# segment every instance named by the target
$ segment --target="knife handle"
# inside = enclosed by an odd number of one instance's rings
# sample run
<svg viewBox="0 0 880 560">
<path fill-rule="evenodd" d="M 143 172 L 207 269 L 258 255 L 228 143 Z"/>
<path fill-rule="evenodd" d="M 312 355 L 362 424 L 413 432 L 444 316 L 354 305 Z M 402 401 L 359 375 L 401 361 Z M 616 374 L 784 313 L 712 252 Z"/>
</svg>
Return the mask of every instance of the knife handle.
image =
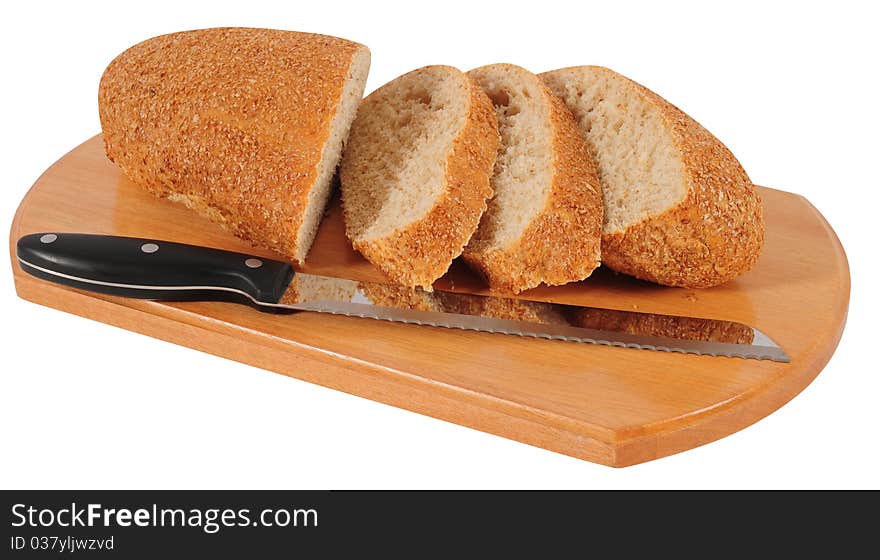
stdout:
<svg viewBox="0 0 880 560">
<path fill-rule="evenodd" d="M 286 263 L 239 253 L 160 240 L 102 235 L 46 232 L 22 236 L 17 243 L 17 256 L 23 270 L 36 277 L 67 286 L 100 293 L 134 298 L 167 301 L 233 301 L 250 304 L 277 303 L 289 285 L 294 273 L 292 266 Z"/>
</svg>

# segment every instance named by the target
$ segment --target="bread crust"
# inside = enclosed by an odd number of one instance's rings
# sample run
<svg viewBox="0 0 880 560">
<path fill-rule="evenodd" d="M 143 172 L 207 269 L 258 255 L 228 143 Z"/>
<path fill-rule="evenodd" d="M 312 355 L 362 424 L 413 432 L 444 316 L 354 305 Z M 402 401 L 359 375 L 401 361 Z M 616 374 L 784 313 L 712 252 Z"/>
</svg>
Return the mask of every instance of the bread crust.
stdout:
<svg viewBox="0 0 880 560">
<path fill-rule="evenodd" d="M 123 52 L 106 68 L 99 87 L 99 108 L 106 153 L 131 180 L 158 196 L 180 202 L 252 243 L 296 260 L 298 235 L 307 206 L 308 195 L 316 180 L 324 146 L 331 133 L 331 122 L 338 108 L 355 55 L 369 55 L 365 46 L 335 37 L 289 31 L 237 28 L 214 28 L 170 34 L 149 39 Z"/>
<path fill-rule="evenodd" d="M 587 68 L 612 75 L 625 81 L 625 85 L 656 108 L 672 134 L 673 140 L 680 151 L 688 193 L 678 205 L 627 228 L 624 232 L 602 235 L 602 262 L 610 268 L 642 279 L 669 286 L 692 288 L 707 288 L 727 282 L 752 268 L 758 259 L 763 245 L 764 231 L 762 204 L 759 196 L 742 166 L 722 143 L 692 118 L 660 96 L 641 85 L 608 69 L 600 67 L 574 67 L 551 72 L 581 71 Z"/>
<path fill-rule="evenodd" d="M 559 285 L 587 278 L 600 263 L 600 249 L 604 210 L 597 168 L 578 129 L 575 118 L 562 102 L 538 79 L 538 86 L 550 109 L 549 122 L 552 132 L 553 174 L 551 189 L 545 205 L 516 242 L 504 250 L 493 248 L 483 251 L 465 251 L 462 258 L 486 279 L 492 289 L 499 292 L 516 293 L 542 284 Z"/>
<path fill-rule="evenodd" d="M 375 240 L 353 240 L 353 246 L 390 279 L 400 285 L 432 291 L 433 282 L 445 274 L 453 260 L 460 255 L 465 245 L 478 226 L 479 220 L 487 206 L 486 201 L 492 195 L 489 180 L 496 155 L 499 138 L 493 105 L 479 87 L 463 74 L 467 81 L 470 93 L 470 107 L 465 126 L 453 142 L 453 148 L 447 158 L 444 192 L 434 206 L 426 215 L 389 235 Z M 343 187 L 343 208 L 346 212 L 345 197 Z M 343 165 L 343 184 L 345 178 Z"/>
</svg>

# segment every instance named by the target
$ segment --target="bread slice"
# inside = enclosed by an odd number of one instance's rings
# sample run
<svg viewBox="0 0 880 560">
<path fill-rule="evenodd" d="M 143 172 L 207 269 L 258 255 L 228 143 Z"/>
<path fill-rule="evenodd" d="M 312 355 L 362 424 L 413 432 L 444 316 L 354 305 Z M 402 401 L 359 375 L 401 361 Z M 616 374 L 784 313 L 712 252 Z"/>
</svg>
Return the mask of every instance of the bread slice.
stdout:
<svg viewBox="0 0 880 560">
<path fill-rule="evenodd" d="M 340 169 L 341 189 L 347 235 L 355 248 L 396 283 L 409 287 L 421 287 L 429 291 L 433 282 L 445 273 L 472 235 L 492 193 L 489 182 L 498 143 L 497 126 L 491 101 L 463 72 L 448 66 L 428 66 L 401 76 L 370 94 L 361 104 L 351 132 Z"/>
<path fill-rule="evenodd" d="M 245 239 L 299 262 L 305 260 L 329 196 L 331 183 L 347 133 L 361 99 L 369 67 L 369 50 L 361 44 L 329 36 L 266 29 L 216 28 L 163 35 L 138 44 L 119 55 L 104 72 L 99 89 L 99 111 L 107 155 L 134 181 L 155 194 L 184 204 Z"/>
<path fill-rule="evenodd" d="M 764 230 L 761 201 L 746 172 L 727 148 L 709 132 L 679 109 L 646 88 L 606 68 L 583 66 L 552 71 L 541 75 L 554 93 L 561 97 L 577 118 L 590 151 L 596 161 L 604 188 L 605 220 L 602 247 L 602 262 L 617 271 L 669 286 L 703 288 L 722 284 L 750 269 L 758 259 L 763 244 Z"/>
<path fill-rule="evenodd" d="M 478 229 L 462 254 L 465 261 L 484 276 L 492 288 L 499 291 L 517 293 L 543 283 L 557 285 L 585 279 L 599 265 L 603 212 L 601 189 L 595 167 L 571 113 L 533 73 L 512 64 L 493 64 L 472 70 L 467 74 L 482 87 L 494 104 L 499 124 L 501 142 L 491 183 L 494 193 Z"/>
</svg>

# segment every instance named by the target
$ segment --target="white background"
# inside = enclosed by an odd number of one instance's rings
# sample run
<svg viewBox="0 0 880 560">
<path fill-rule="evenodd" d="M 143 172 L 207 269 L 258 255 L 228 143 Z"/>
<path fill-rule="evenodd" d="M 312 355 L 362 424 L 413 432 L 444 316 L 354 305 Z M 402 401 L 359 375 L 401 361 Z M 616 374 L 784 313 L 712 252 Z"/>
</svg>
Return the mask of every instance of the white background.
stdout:
<svg viewBox="0 0 880 560">
<path fill-rule="evenodd" d="M 0 272 L 2 362 L 0 377 L 0 487 L 165 488 L 452 488 L 879 487 L 880 477 L 877 299 L 878 111 L 877 20 L 864 2 L 823 7 L 803 3 L 738 2 L 725 9 L 708 2 L 627 5 L 623 3 L 481 2 L 404 2 L 399 9 L 374 2 L 205 2 L 59 3 L 51 7 L 23 1 L 4 6 L 4 32 L 0 34 L 2 130 L 0 216 L 6 232 L 22 195 L 50 163 L 99 129 L 96 98 L 98 80 L 106 64 L 126 47 L 154 35 L 185 29 L 226 25 L 272 27 L 337 35 L 362 42 L 373 50 L 368 92 L 407 70 L 435 62 L 467 69 L 490 62 L 513 62 L 537 72 L 577 64 L 605 64 L 647 85 L 694 116 L 732 148 L 756 183 L 804 194 L 826 216 L 847 249 L 852 276 L 850 316 L 842 342 L 828 366 L 800 396 L 758 424 L 715 443 L 675 456 L 622 470 L 603 467 L 298 381 L 27 303 L 16 298 L 8 264 Z"/>
</svg>

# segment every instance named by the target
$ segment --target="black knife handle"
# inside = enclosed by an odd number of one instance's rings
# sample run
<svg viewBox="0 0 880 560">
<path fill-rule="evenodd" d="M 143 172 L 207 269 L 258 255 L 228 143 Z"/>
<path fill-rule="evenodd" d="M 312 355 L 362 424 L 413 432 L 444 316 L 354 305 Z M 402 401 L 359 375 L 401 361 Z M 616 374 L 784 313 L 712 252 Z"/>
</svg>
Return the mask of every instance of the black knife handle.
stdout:
<svg viewBox="0 0 880 560">
<path fill-rule="evenodd" d="M 24 271 L 42 279 L 80 289 L 118 296 L 165 301 L 233 301 L 250 304 L 263 303 L 277 303 L 287 288 L 293 276 L 293 267 L 286 263 L 239 253 L 160 240 L 102 235 L 47 232 L 22 236 L 17 243 L 17 257 Z"/>
</svg>

